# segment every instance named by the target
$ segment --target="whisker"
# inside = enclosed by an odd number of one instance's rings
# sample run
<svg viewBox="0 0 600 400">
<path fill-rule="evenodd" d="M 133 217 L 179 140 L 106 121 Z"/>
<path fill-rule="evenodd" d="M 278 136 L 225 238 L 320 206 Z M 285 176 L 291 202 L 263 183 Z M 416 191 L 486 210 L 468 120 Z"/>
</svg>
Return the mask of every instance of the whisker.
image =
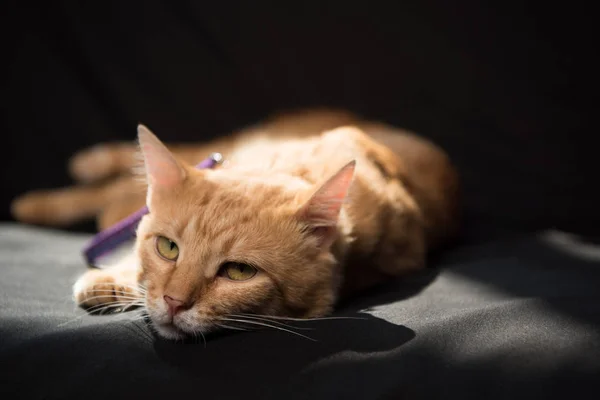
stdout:
<svg viewBox="0 0 600 400">
<path fill-rule="evenodd" d="M 139 310 L 137 311 L 133 311 L 129 313 L 128 314 L 128 321 L 130 321 L 130 322 L 135 320 L 143 315 L 144 315 L 144 310 Z"/>
<path fill-rule="evenodd" d="M 244 331 L 248 331 L 248 329 L 243 328 L 239 327 L 235 327 L 219 323 L 216 324 L 219 326 L 228 329 Z"/>
<path fill-rule="evenodd" d="M 138 283 L 137 286 L 141 291 L 147 292 L 147 287 L 141 283 Z"/>
<path fill-rule="evenodd" d="M 116 301 L 109 302 L 93 305 L 95 306 L 91 306 L 86 309 L 88 311 L 93 311 L 93 310 L 107 306 L 112 306 L 116 305 L 119 306 L 123 306 L 131 304 L 130 302 L 125 302 L 118 300 Z"/>
<path fill-rule="evenodd" d="M 124 311 L 131 307 L 135 306 L 142 307 L 144 306 L 144 304 L 126 303 L 122 303 L 118 302 L 113 302 L 96 305 L 89 308 L 85 310 L 88 314 L 81 315 L 62 323 L 56 326 L 59 328 L 80 320 L 91 313 L 101 313 L 108 309 L 113 308 L 124 307 Z"/>
<path fill-rule="evenodd" d="M 302 327 L 298 327 L 283 323 L 284 322 L 274 321 L 270 320 L 262 316 L 260 316 L 252 314 L 230 314 L 230 316 L 237 317 L 245 318 L 249 318 L 265 322 L 269 322 L 290 328 L 298 329 L 303 330 L 312 330 L 315 328 Z"/>
<path fill-rule="evenodd" d="M 108 304 L 103 304 L 95 306 L 92 308 L 85 310 L 89 313 L 93 313 L 91 314 L 97 313 L 102 314 L 108 310 L 113 309 L 117 309 L 121 308 L 124 309 L 120 312 L 124 312 L 129 308 L 133 307 L 135 306 L 129 303 L 124 304 L 118 303 L 110 303 Z"/>
<path fill-rule="evenodd" d="M 148 324 L 147 325 L 148 327 L 153 334 L 158 334 L 158 332 L 152 321 Z"/>
<path fill-rule="evenodd" d="M 84 291 L 86 292 L 84 293 L 112 293 L 118 292 L 112 289 L 89 289 Z M 123 296 L 139 297 L 140 298 L 144 297 L 143 294 L 139 295 L 138 294 L 138 293 L 126 291 L 126 292 L 117 291 L 119 292 L 117 293 L 122 293 Z"/>
<path fill-rule="evenodd" d="M 91 300 L 107 298 L 113 298 L 120 299 L 126 301 L 142 301 L 146 300 L 143 298 L 129 297 L 122 296 L 116 295 L 118 296 L 110 295 L 96 295 L 98 296 L 93 296 L 85 299 L 78 303 L 83 303 Z"/>
<path fill-rule="evenodd" d="M 144 320 L 149 317 L 149 314 L 145 308 L 143 307 L 141 310 L 137 311 L 137 315 L 135 311 L 132 314 L 132 318 L 131 316 L 130 321 L 137 321 Z"/>
<path fill-rule="evenodd" d="M 255 314 L 248 314 L 251 315 L 261 317 L 269 319 L 283 320 L 287 320 L 301 322 L 319 321 L 330 320 L 367 320 L 367 318 L 357 317 L 329 317 L 307 318 L 297 318 L 278 316 L 263 315 Z"/>
<path fill-rule="evenodd" d="M 125 305 L 122 310 L 123 313 L 128 312 L 129 309 L 133 308 L 144 307 L 144 304 L 138 304 L 132 303 L 128 305 Z"/>
<path fill-rule="evenodd" d="M 121 286 L 126 289 L 132 289 L 132 291 L 123 291 L 125 292 L 118 291 L 123 294 L 126 295 L 138 297 L 144 297 L 147 292 L 139 290 L 137 288 L 120 285 Z M 84 291 L 87 293 L 115 293 L 116 291 L 112 288 L 108 288 L 106 289 L 88 289 Z"/>
<path fill-rule="evenodd" d="M 250 321 L 242 319 L 236 319 L 224 317 L 219 318 L 225 321 L 251 324 L 263 326 L 279 330 L 293 334 L 304 338 L 313 341 L 317 341 L 314 339 L 309 337 L 288 329 L 265 323 L 256 321 Z"/>
<path fill-rule="evenodd" d="M 197 338 L 198 334 L 199 333 L 202 339 L 204 344 L 204 348 L 206 348 L 207 343 L 204 334 L 200 330 L 198 331 L 193 331 L 193 333 Z"/>
<path fill-rule="evenodd" d="M 143 307 L 145 306 L 144 302 L 138 301 L 130 301 L 114 300 L 116 301 L 111 301 L 104 303 L 97 304 L 86 308 L 84 307 L 85 310 L 89 312 L 105 306 L 109 306 L 118 305 L 122 307 L 128 307 L 126 308 L 137 307 Z M 81 307 L 84 304 L 80 304 Z"/>
<path fill-rule="evenodd" d="M 144 300 L 143 298 L 127 297 L 123 296 L 105 295 L 100 295 L 96 296 L 93 296 L 82 301 L 77 303 L 77 305 L 81 305 L 92 300 L 104 298 L 117 298 L 126 300 L 139 301 Z"/>
<path fill-rule="evenodd" d="M 152 342 L 152 335 L 148 332 L 141 326 L 133 321 L 129 320 L 130 324 L 131 325 L 137 329 L 137 330 L 143 337 L 145 339 L 150 343 Z"/>
<path fill-rule="evenodd" d="M 115 286 L 132 289 L 132 290 L 142 292 L 147 292 L 147 290 L 145 287 L 141 286 L 137 286 L 128 284 L 120 283 L 113 284 L 109 283 L 106 283 L 106 285 L 110 285 Z"/>
<path fill-rule="evenodd" d="M 84 304 L 79 304 L 80 307 L 88 312 L 98 308 L 102 308 L 104 306 L 108 306 L 117 305 L 130 308 L 131 307 L 140 307 L 145 306 L 145 304 L 141 302 L 127 301 L 117 300 L 115 301 L 105 302 L 89 306 L 87 306 Z"/>
<path fill-rule="evenodd" d="M 58 325 L 57 324 L 57 328 L 59 328 L 65 326 L 81 319 L 86 315 L 82 315 L 77 317 L 76 317 L 72 319 L 62 323 Z"/>
</svg>

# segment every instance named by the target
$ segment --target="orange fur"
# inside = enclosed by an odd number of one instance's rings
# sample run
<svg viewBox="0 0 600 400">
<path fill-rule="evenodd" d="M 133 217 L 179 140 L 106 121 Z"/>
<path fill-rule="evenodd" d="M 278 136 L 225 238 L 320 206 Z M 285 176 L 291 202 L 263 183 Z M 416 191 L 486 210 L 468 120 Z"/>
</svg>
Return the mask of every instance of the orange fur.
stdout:
<svg viewBox="0 0 600 400">
<path fill-rule="evenodd" d="M 149 187 L 146 195 L 126 195 L 128 207 L 117 197 L 105 198 L 104 210 L 124 210 L 103 222 L 106 226 L 146 201 L 150 212 L 139 225 L 134 258 L 103 270 L 86 272 L 74 286 L 75 298 L 85 305 L 98 304 L 98 298 L 92 299 L 96 290 L 106 290 L 112 281 L 116 289 L 105 300 L 126 302 L 133 297 L 143 298 L 151 320 L 160 334 L 172 338 L 231 325 L 225 318 L 244 313 L 305 318 L 328 314 L 339 298 L 423 267 L 427 251 L 453 236 L 457 227 L 458 179 L 449 159 L 439 148 L 415 135 L 381 124 L 366 121 L 342 112 L 313 112 L 278 117 L 232 138 L 222 139 L 211 145 L 182 147 L 169 146 L 175 157 L 151 133 L 140 127 L 140 140 Z M 219 275 L 219 267 L 229 260 L 257 267 L 258 273 L 247 281 L 232 281 Z M 156 236 L 164 236 L 177 243 L 181 253 L 176 261 L 167 261 L 156 253 Z M 222 151 L 228 163 L 214 170 L 196 170 L 189 165 L 200 160 L 213 151 Z M 186 305 L 186 309 L 172 317 L 163 296 L 169 296 Z M 125 163 L 129 169 L 133 163 L 131 155 Z M 83 156 L 77 160 L 78 166 L 86 163 Z M 120 157 L 106 158 L 124 160 L 122 145 Z M 106 171 L 120 168 L 98 168 Z M 80 174 L 88 177 L 101 174 Z"/>
</svg>

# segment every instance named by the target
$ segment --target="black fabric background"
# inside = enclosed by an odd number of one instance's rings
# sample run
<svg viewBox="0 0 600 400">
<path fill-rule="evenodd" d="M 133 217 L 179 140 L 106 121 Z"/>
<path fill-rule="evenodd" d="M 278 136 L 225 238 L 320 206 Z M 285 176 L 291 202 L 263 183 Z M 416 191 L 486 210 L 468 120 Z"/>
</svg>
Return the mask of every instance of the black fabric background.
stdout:
<svg viewBox="0 0 600 400">
<path fill-rule="evenodd" d="M 323 321 L 293 325 L 312 329 L 299 331 L 317 341 L 310 341 L 284 332 L 271 330 L 209 335 L 205 346 L 201 339 L 180 343 L 169 342 L 153 336 L 149 327 L 128 313 L 111 316 L 90 316 L 75 308 L 69 296 L 70 286 L 85 267 L 78 252 L 90 236 L 0 224 L 0 369 L 0 399 L 162 399 L 169 398 L 286 400 L 297 399 L 323 400 L 482 399 L 567 399 L 596 398 L 600 387 L 600 262 L 584 255 L 574 256 L 543 235 L 524 235 L 451 249 L 431 268 L 402 281 L 392 282 L 341 306 L 334 315 L 363 319 Z"/>
<path fill-rule="evenodd" d="M 134 138 L 136 123 L 145 122 L 165 140 L 201 140 L 222 134 L 262 118 L 274 110 L 318 105 L 343 107 L 417 131 L 444 146 L 460 168 L 464 181 L 469 238 L 481 239 L 500 232 L 554 227 L 596 235 L 600 217 L 596 211 L 600 196 L 596 181 L 593 115 L 597 105 L 596 77 L 598 68 L 591 12 L 573 2 L 562 4 L 519 2 L 502 3 L 425 1 L 353 2 L 340 1 L 298 2 L 105 1 L 101 2 L 54 1 L 22 2 L 2 1 L 2 114 L 0 121 L 3 141 L 0 219 L 10 219 L 8 207 L 11 197 L 28 190 L 69 184 L 65 161 L 75 150 L 102 141 Z"/>
</svg>

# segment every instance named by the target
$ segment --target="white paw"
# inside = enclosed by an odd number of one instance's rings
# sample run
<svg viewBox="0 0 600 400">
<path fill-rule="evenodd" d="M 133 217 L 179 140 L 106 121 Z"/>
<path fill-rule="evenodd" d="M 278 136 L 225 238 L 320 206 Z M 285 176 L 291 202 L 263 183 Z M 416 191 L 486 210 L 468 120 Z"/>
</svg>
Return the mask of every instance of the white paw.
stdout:
<svg viewBox="0 0 600 400">
<path fill-rule="evenodd" d="M 120 273 L 114 271 L 100 270 L 90 270 L 78 279 L 73 287 L 73 293 L 74 299 L 80 307 L 88 309 L 105 309 L 101 306 L 106 306 L 106 309 L 117 308 L 121 308 L 141 303 L 144 300 L 135 284 L 129 280 L 124 278 Z"/>
</svg>

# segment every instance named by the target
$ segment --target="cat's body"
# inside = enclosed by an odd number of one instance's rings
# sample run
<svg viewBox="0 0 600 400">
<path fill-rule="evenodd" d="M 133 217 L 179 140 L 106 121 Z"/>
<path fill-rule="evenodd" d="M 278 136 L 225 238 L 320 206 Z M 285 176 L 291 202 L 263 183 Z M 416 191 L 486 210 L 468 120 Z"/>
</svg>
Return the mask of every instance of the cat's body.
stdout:
<svg viewBox="0 0 600 400">
<path fill-rule="evenodd" d="M 452 237 L 457 227 L 458 178 L 446 155 L 434 145 L 412 134 L 381 124 L 368 122 L 340 112 L 308 112 L 279 117 L 234 136 L 205 145 L 174 148 L 180 158 L 193 165 L 215 150 L 224 154 L 226 164 L 213 170 L 198 171 L 176 160 L 152 134 L 141 128 L 140 137 L 149 185 L 146 201 L 150 212 L 139 225 L 135 252 L 120 263 L 102 270 L 90 270 L 73 286 L 76 300 L 87 307 L 141 297 L 158 332 L 167 337 L 178 337 L 186 333 L 204 332 L 233 324 L 241 315 L 250 314 L 307 318 L 328 314 L 341 295 L 350 294 L 423 267 L 427 252 Z M 100 221 L 102 225 L 109 225 L 143 205 L 144 195 L 118 196 L 114 184 Z M 76 160 L 75 170 L 88 171 L 99 158 L 88 152 Z M 119 162 L 129 168 L 132 157 L 122 157 Z M 64 191 L 53 196 L 74 195 Z M 163 256 L 177 252 L 174 259 Z M 104 165 L 105 172 L 115 167 Z"/>
</svg>

